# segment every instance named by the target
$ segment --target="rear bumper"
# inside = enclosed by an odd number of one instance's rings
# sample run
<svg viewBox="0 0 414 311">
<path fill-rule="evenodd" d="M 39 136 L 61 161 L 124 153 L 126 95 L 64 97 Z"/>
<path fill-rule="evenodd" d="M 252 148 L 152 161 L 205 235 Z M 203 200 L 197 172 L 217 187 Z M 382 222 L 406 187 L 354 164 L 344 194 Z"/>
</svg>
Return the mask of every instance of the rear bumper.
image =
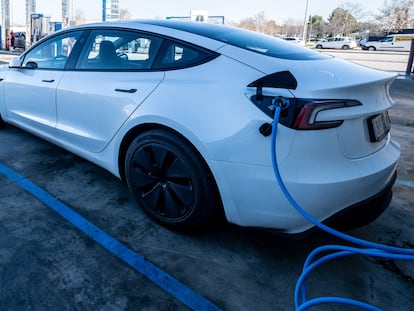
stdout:
<svg viewBox="0 0 414 311">
<path fill-rule="evenodd" d="M 328 222 L 341 229 L 348 229 L 366 224 L 377 218 L 389 205 L 392 195 L 391 188 L 395 181 L 395 173 L 400 153 L 398 144 L 389 141 L 381 150 L 365 158 L 353 160 L 344 158 L 338 149 L 334 159 L 327 157 L 323 158 L 323 149 L 319 154 L 321 159 L 317 161 L 304 161 L 300 151 L 291 152 L 290 157 L 291 161 L 287 161 L 280 167 L 282 177 L 289 191 L 301 207 L 316 219 L 322 222 Z M 227 162 L 219 162 L 220 169 L 226 179 L 217 179 L 226 216 L 228 221 L 238 225 L 250 227 L 259 227 L 276 230 L 283 234 L 296 235 L 311 230 L 314 226 L 304 218 L 291 206 L 278 186 L 271 168 L 267 166 L 250 165 Z M 308 152 L 308 158 L 318 158 Z"/>
<path fill-rule="evenodd" d="M 345 231 L 357 228 L 368 224 L 376 220 L 390 205 L 393 195 L 392 188 L 396 180 L 397 174 L 394 173 L 393 177 L 383 190 L 369 198 L 346 208 L 333 215 L 321 223 L 329 227 L 339 231 Z M 318 227 L 314 226 L 305 231 L 298 233 L 287 233 L 276 230 L 269 230 L 290 238 L 299 239 L 303 238 L 321 231 Z"/>
<path fill-rule="evenodd" d="M 337 230 L 349 230 L 369 224 L 375 220 L 388 208 L 392 198 L 392 188 L 396 180 L 396 171 L 388 184 L 387 184 L 385 188 L 376 194 L 369 198 L 346 208 L 326 219 L 323 223 Z"/>
</svg>

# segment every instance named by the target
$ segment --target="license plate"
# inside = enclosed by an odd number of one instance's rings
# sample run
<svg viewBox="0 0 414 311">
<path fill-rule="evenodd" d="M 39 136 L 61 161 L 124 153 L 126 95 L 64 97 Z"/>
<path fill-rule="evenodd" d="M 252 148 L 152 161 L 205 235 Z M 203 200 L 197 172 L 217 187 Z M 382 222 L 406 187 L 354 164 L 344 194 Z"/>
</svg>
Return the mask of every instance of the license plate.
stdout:
<svg viewBox="0 0 414 311">
<path fill-rule="evenodd" d="M 368 119 L 368 126 L 370 138 L 371 142 L 376 142 L 380 141 L 385 138 L 388 133 L 390 130 L 391 126 L 388 111 L 386 111 L 378 115 L 376 115 Z"/>
</svg>

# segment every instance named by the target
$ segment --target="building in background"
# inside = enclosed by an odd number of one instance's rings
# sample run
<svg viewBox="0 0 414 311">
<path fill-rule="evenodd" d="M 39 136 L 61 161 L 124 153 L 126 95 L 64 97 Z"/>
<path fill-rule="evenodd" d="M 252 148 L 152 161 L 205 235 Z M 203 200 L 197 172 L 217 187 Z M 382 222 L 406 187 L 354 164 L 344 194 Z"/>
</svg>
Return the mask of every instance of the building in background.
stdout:
<svg viewBox="0 0 414 311">
<path fill-rule="evenodd" d="M 166 19 L 171 20 L 188 20 L 200 22 L 205 22 L 219 24 L 224 24 L 224 16 L 212 16 L 208 14 L 208 10 L 190 10 L 190 15 L 188 16 L 167 16 Z"/>
<path fill-rule="evenodd" d="M 36 12 L 36 0 L 26 0 L 25 9 L 26 15 L 26 25 L 30 25 L 31 19 L 31 14 L 35 12 Z"/>
<path fill-rule="evenodd" d="M 69 4 L 69 0 L 62 0 L 62 25 L 64 28 L 69 26 L 70 24 L 70 19 L 69 21 L 70 13 Z"/>
<path fill-rule="evenodd" d="M 103 0 L 103 13 L 102 20 L 105 21 L 112 21 L 119 20 L 120 15 L 119 0 Z"/>
<path fill-rule="evenodd" d="M 12 48 L 11 43 L 11 37 L 16 35 L 16 30 L 18 27 L 19 39 L 19 48 L 22 48 L 21 41 L 23 37 L 26 41 L 26 45 L 30 45 L 50 33 L 65 27 L 69 26 L 70 6 L 73 0 L 61 0 L 61 7 L 62 11 L 61 20 L 51 22 L 49 17 L 37 12 L 36 4 L 36 0 L 25 0 L 25 26 L 19 26 L 11 25 L 11 19 L 12 19 L 10 7 L 13 1 L 14 0 L 1 0 L 1 23 L 0 40 L 1 44 L 0 49 L 4 49 L 8 50 Z"/>
<path fill-rule="evenodd" d="M 61 0 L 61 20 L 57 21 L 50 21 L 50 17 L 45 15 L 41 12 L 37 12 L 36 0 L 25 0 L 25 7 L 23 12 L 25 12 L 25 25 L 19 28 L 19 33 L 23 33 L 26 39 L 27 47 L 39 40 L 46 35 L 57 30 L 73 25 L 76 21 L 74 19 L 73 13 L 74 0 Z M 11 23 L 12 17 L 10 7 L 14 0 L 1 0 L 1 10 L 0 49 L 10 49 L 11 41 L 11 36 L 10 34 L 13 29 Z M 102 21 L 114 21 L 120 19 L 120 9 L 119 0 L 102 0 Z M 204 14 L 202 17 L 207 19 L 208 17 Z M 197 18 L 200 18 L 202 14 L 198 14 Z"/>
<path fill-rule="evenodd" d="M 1 0 L 1 9 L 2 27 L 0 32 L 1 36 L 0 34 L 1 49 L 9 49 L 10 45 L 9 35 L 10 33 L 10 0 Z"/>
</svg>

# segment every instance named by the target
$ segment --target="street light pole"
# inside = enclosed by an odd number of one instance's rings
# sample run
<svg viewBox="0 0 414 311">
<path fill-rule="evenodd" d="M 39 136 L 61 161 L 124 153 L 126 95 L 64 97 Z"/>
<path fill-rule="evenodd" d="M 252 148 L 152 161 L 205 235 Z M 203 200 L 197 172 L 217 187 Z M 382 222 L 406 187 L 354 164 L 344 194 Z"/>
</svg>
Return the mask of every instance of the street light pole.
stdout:
<svg viewBox="0 0 414 311">
<path fill-rule="evenodd" d="M 308 8 L 309 4 L 309 0 L 306 0 L 305 16 L 304 19 L 303 34 L 303 38 L 301 39 L 306 42 L 307 25 L 308 21 L 307 23 Z"/>
</svg>

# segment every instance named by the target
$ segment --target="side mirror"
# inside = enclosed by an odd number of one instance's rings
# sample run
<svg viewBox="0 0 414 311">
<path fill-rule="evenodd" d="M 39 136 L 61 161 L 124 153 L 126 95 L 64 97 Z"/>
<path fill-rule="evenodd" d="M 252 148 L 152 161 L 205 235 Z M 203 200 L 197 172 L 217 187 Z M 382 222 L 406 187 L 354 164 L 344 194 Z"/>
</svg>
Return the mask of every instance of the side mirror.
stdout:
<svg viewBox="0 0 414 311">
<path fill-rule="evenodd" d="M 28 63 L 27 61 L 25 68 L 28 69 L 36 69 L 38 68 L 38 64 L 37 63 L 33 61 L 29 61 Z"/>
<path fill-rule="evenodd" d="M 9 68 L 21 68 L 21 61 L 19 57 L 14 57 L 10 60 L 9 64 Z"/>
</svg>

